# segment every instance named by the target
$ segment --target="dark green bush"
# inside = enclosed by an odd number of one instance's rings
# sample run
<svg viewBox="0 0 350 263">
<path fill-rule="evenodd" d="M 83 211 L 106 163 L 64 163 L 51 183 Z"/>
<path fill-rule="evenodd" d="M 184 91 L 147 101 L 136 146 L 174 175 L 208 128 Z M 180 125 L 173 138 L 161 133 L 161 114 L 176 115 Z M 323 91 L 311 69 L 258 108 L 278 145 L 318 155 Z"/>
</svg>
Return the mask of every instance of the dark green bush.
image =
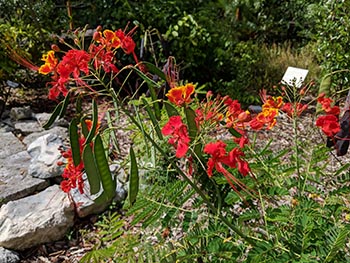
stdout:
<svg viewBox="0 0 350 263">
<path fill-rule="evenodd" d="M 47 32 L 60 34 L 69 28 L 71 22 L 74 27 L 84 27 L 87 23 L 91 29 L 101 24 L 104 28 L 116 29 L 125 27 L 128 21 L 136 23 L 141 27 L 135 35 L 139 49 L 141 45 L 141 40 L 145 40 L 146 32 L 152 32 L 154 53 L 150 52 L 150 41 L 146 41 L 148 46 L 143 50 L 143 60 L 155 62 L 162 67 L 170 55 L 175 57 L 180 69 L 180 78 L 203 85 L 210 89 L 241 99 L 243 103 L 252 103 L 256 98 L 260 88 L 269 86 L 279 81 L 281 77 L 269 77 L 266 68 L 266 54 L 260 50 L 262 44 L 279 44 L 289 41 L 292 47 L 296 48 L 308 42 L 313 31 L 314 22 L 307 11 L 318 1 L 272 1 L 262 0 L 258 1 L 246 0 L 185 1 L 173 0 L 169 1 L 155 0 L 142 1 L 120 0 L 85 1 L 77 0 L 66 1 L 60 0 L 43 1 L 39 0 L 26 0 L 20 1 L 0 1 L 0 16 L 5 21 L 9 21 L 13 18 L 31 26 L 39 33 Z M 67 2 L 71 9 L 71 18 L 67 13 Z M 281 68 L 277 75 L 282 76 L 286 68 Z M 42 51 L 38 49 L 34 54 L 41 55 Z M 48 39 L 42 39 L 43 43 Z M 130 24 L 129 29 L 134 26 Z"/>
</svg>

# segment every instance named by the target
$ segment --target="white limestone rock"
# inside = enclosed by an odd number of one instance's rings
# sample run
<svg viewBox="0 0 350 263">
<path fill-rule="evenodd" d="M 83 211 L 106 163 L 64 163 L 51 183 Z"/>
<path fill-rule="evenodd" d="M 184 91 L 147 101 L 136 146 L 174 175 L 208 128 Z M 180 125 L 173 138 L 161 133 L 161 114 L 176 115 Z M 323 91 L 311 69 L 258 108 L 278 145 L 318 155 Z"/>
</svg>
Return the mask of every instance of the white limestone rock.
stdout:
<svg viewBox="0 0 350 263">
<path fill-rule="evenodd" d="M 32 158 L 31 163 L 28 169 L 28 174 L 34 177 L 44 179 L 51 178 L 59 176 L 63 173 L 64 167 L 57 164 L 58 161 L 64 161 L 58 148 L 63 145 L 63 140 L 55 134 L 50 133 L 36 139 L 36 140 L 29 145 L 27 150 L 29 154 Z"/>
<path fill-rule="evenodd" d="M 20 259 L 18 253 L 14 252 L 15 251 L 8 250 L 2 247 L 0 247 L 0 262 L 3 263 L 16 263 L 20 261 Z"/>
<path fill-rule="evenodd" d="M 69 199 L 67 194 L 62 191 L 57 185 L 53 185 L 42 192 L 19 200 L 9 202 L 0 208 L 0 246 L 8 249 L 19 250 L 23 250 L 43 243 L 56 241 L 62 239 L 68 230 L 74 223 L 74 208 Z"/>
</svg>

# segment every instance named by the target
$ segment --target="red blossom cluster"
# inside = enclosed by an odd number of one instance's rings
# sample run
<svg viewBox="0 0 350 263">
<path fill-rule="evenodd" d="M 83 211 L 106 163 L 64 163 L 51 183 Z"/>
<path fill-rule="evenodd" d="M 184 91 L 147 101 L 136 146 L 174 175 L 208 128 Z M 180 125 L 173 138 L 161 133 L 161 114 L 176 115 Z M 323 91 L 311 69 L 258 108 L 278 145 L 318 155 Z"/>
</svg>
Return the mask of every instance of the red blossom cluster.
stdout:
<svg viewBox="0 0 350 263">
<path fill-rule="evenodd" d="M 213 93 L 207 92 L 206 101 L 199 104 L 195 110 L 196 116 L 195 121 L 199 130 L 204 126 L 208 124 L 209 126 L 213 124 L 217 126 L 224 120 L 225 115 L 227 127 L 243 127 L 243 123 L 249 119 L 249 112 L 241 110 L 240 104 L 236 101 L 232 100 L 227 97 L 222 98 L 219 96 L 212 98 Z M 204 147 L 203 152 L 211 156 L 208 160 L 207 165 L 207 172 L 209 177 L 213 176 L 213 170 L 223 174 L 233 189 L 236 189 L 234 184 L 239 182 L 224 166 L 231 168 L 237 168 L 240 173 L 245 177 L 250 171 L 248 163 L 242 159 L 245 155 L 241 149 L 249 141 L 242 131 L 242 136 L 234 140 L 239 146 L 229 151 L 226 150 L 226 144 L 221 141 L 207 143 Z M 176 158 L 187 158 L 190 169 L 189 175 L 193 170 L 192 162 L 193 158 L 186 156 L 189 149 L 189 144 L 191 140 L 189 136 L 187 127 L 183 122 L 181 116 L 172 116 L 162 129 L 163 135 L 170 136 L 168 142 L 176 148 Z M 177 106 L 186 108 L 192 100 L 191 96 L 194 92 L 194 87 L 192 83 L 187 85 L 171 88 L 167 94 L 170 102 Z"/>
<path fill-rule="evenodd" d="M 166 136 L 171 135 L 171 138 L 167 141 L 172 145 L 177 148 L 176 149 L 176 156 L 177 158 L 181 158 L 185 156 L 188 150 L 189 146 L 190 139 L 188 133 L 187 127 L 182 121 L 181 117 L 179 116 L 172 116 L 166 124 L 162 129 L 162 134 Z"/>
<path fill-rule="evenodd" d="M 91 72 L 91 70 L 96 70 L 103 69 L 105 73 L 118 73 L 119 71 L 115 64 L 117 61 L 115 55 L 117 49 L 121 48 L 125 54 L 132 54 L 136 63 L 139 63 L 135 51 L 136 44 L 132 38 L 132 35 L 136 28 L 136 27 L 127 34 L 120 29 L 116 31 L 108 30 L 100 31 L 100 28 L 94 33 L 93 38 L 94 42 L 92 42 L 87 51 L 79 49 L 71 49 L 66 52 L 61 51 L 63 54 L 61 61 L 56 57 L 55 52 L 60 52 L 60 50 L 55 44 L 49 52 L 43 55 L 42 59 L 45 63 L 37 70 L 42 74 L 52 74 L 52 81 L 48 83 L 51 87 L 49 93 L 49 99 L 56 100 L 61 93 L 65 97 L 68 92 L 68 86 L 71 82 L 76 84 L 77 87 L 85 87 L 91 90 L 93 90 L 83 79 L 84 76 L 88 76 Z"/>
<path fill-rule="evenodd" d="M 227 168 L 233 168 L 237 169 L 239 173 L 245 176 L 251 172 L 248 164 L 244 159 L 244 153 L 242 150 L 249 141 L 246 132 L 246 128 L 249 127 L 254 130 L 259 130 L 264 128 L 271 129 L 276 123 L 276 118 L 280 110 L 285 111 L 289 116 L 300 115 L 308 106 L 300 103 L 284 103 L 282 97 L 275 97 L 267 96 L 263 92 L 263 102 L 262 111 L 254 116 L 249 111 L 241 109 L 241 105 L 237 100 L 233 100 L 227 96 L 223 97 L 219 95 L 214 98 L 212 92 L 208 91 L 204 101 L 197 103 L 194 110 L 196 114 L 195 120 L 197 128 L 199 132 L 211 130 L 213 128 L 222 126 L 224 123 L 226 128 L 235 130 L 240 135 L 232 139 L 238 145 L 232 149 L 226 149 L 226 144 L 222 141 L 210 142 L 204 145 L 203 152 L 210 156 L 207 163 L 207 175 L 212 178 L 214 170 L 224 175 L 231 187 L 236 191 L 235 184 L 242 186 L 239 180 L 232 175 Z M 192 157 L 187 157 L 187 154 L 191 140 L 188 134 L 187 126 L 182 121 L 182 116 L 172 116 L 162 129 L 163 136 L 171 136 L 168 142 L 176 148 L 176 157 L 181 158 L 186 158 L 190 163 L 190 167 L 192 172 Z M 179 107 L 188 108 L 193 100 L 191 96 L 195 91 L 193 83 L 181 86 L 173 86 L 166 95 L 171 103 Z"/>
<path fill-rule="evenodd" d="M 82 158 L 78 165 L 74 164 L 72 149 L 70 148 L 66 150 L 61 150 L 61 155 L 66 159 L 65 166 L 62 176 L 63 180 L 60 185 L 63 191 L 68 193 L 70 190 L 78 187 L 79 192 L 82 194 L 84 193 L 84 179 L 83 181 L 84 165 Z M 85 144 L 86 138 L 80 133 L 79 144 L 80 156 L 82 157 L 83 149 Z M 86 126 L 89 132 L 92 127 L 92 120 L 85 120 Z M 96 132 L 98 129 L 100 124 L 98 123 L 96 128 Z M 91 141 L 90 145 L 93 147 L 93 143 Z M 62 165 L 65 163 L 60 163 L 58 164 Z"/>
<path fill-rule="evenodd" d="M 322 106 L 323 111 L 325 111 L 326 115 L 323 115 L 317 118 L 316 122 L 316 126 L 320 127 L 326 136 L 331 138 L 335 136 L 340 130 L 339 117 L 340 112 L 340 108 L 337 106 L 331 106 L 333 102 L 333 100 L 329 98 L 326 98 L 324 93 L 319 95 L 317 102 L 321 104 Z"/>
<path fill-rule="evenodd" d="M 84 192 L 84 181 L 82 177 L 83 175 L 84 169 L 84 165 L 82 161 L 76 166 L 75 165 L 73 160 L 72 151 L 70 147 L 69 149 L 65 151 L 61 150 L 61 154 L 66 160 L 66 165 L 62 175 L 63 179 L 60 186 L 63 191 L 67 193 L 72 189 L 77 188 L 77 186 L 79 191 L 82 195 Z M 80 148 L 81 155 L 83 151 L 83 147 L 85 139 L 84 138 L 80 138 L 79 142 Z"/>
</svg>

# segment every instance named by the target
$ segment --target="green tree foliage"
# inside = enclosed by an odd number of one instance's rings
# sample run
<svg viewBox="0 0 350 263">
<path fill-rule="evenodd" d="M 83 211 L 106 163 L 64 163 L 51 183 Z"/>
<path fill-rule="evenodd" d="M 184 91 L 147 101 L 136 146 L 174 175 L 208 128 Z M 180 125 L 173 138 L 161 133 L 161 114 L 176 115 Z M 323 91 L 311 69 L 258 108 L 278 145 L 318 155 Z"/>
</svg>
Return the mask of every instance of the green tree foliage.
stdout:
<svg viewBox="0 0 350 263">
<path fill-rule="evenodd" d="M 348 44 L 349 40 L 350 20 L 348 15 L 350 10 L 350 1 L 336 1 L 322 1 L 322 5 L 318 6 L 313 6 L 310 13 L 310 18 L 315 21 L 315 26 L 314 37 L 317 42 L 317 47 L 319 60 L 323 70 L 323 75 L 329 74 L 333 72 L 350 68 L 350 48 Z M 332 74 L 331 79 L 331 91 L 339 91 L 349 88 L 349 83 L 350 73 L 347 71 L 343 71 L 339 73 Z"/>
</svg>

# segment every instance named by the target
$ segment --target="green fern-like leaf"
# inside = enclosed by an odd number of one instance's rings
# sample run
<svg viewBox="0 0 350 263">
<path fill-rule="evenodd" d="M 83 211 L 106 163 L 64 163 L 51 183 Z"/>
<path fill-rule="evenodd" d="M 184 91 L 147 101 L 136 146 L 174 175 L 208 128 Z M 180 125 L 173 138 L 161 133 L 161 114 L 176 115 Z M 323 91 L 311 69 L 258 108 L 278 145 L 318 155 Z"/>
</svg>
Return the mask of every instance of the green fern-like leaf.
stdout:
<svg viewBox="0 0 350 263">
<path fill-rule="evenodd" d="M 350 232 L 350 227 L 347 226 L 340 228 L 339 227 L 335 227 L 326 232 L 326 241 L 328 244 L 328 253 L 324 261 L 325 262 L 333 262 L 333 260 L 335 256 L 339 251 L 340 250 L 344 248 L 345 243 L 348 239 Z"/>
</svg>

